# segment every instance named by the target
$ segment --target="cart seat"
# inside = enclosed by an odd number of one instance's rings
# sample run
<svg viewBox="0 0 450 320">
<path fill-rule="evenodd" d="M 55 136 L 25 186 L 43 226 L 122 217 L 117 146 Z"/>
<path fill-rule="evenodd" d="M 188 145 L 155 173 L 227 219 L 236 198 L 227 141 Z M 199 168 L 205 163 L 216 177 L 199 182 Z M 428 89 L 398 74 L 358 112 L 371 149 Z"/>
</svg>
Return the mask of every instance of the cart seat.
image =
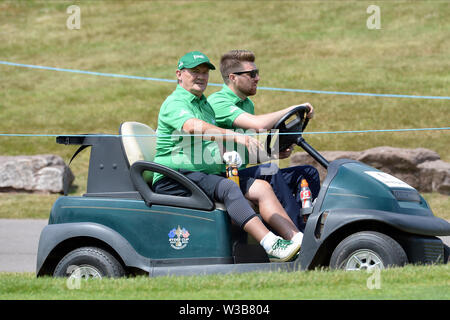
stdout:
<svg viewBox="0 0 450 320">
<path fill-rule="evenodd" d="M 153 162 L 156 152 L 156 141 L 157 139 L 156 134 L 157 132 L 150 127 L 142 123 L 129 121 L 131 122 L 125 122 L 121 124 L 119 132 L 122 137 L 122 143 L 126 158 L 130 167 L 137 161 L 146 161 Z M 144 170 L 143 177 L 146 182 L 151 185 L 153 177 L 153 172 Z M 215 208 L 220 210 L 227 211 L 223 203 L 215 202 Z"/>
<path fill-rule="evenodd" d="M 125 122 L 121 124 L 119 132 L 122 137 L 122 144 L 130 167 L 135 162 L 140 160 L 152 162 L 156 153 L 156 139 L 157 141 L 156 132 L 152 128 L 142 123 L 129 121 L 131 122 Z M 144 179 L 147 183 L 151 182 L 153 178 L 153 172 L 149 171 L 145 171 L 143 175 Z"/>
</svg>

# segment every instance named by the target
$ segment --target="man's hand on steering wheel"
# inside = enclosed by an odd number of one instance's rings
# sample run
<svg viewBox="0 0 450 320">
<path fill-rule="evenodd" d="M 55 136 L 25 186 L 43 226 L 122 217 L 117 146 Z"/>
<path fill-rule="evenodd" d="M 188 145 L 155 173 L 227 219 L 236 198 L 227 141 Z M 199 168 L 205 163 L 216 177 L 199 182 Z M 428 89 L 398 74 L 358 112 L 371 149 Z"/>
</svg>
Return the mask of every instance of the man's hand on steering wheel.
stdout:
<svg viewBox="0 0 450 320">
<path fill-rule="evenodd" d="M 305 129 L 311 117 L 313 118 L 314 110 L 311 104 L 306 103 L 292 108 L 273 125 L 273 130 L 279 130 L 279 135 L 275 136 L 276 141 L 272 139 L 272 135 L 267 136 L 266 147 L 267 153 L 271 156 L 278 156 L 281 151 L 281 157 L 284 157 L 293 151 L 287 149 L 292 149 L 292 144 L 298 144 L 302 139 L 302 133 Z"/>
<path fill-rule="evenodd" d="M 279 159 L 285 159 L 289 157 L 291 156 L 289 155 L 291 155 L 295 145 L 293 143 L 291 146 L 284 150 L 279 152 L 278 156 L 276 157 Z"/>
<path fill-rule="evenodd" d="M 308 102 L 302 104 L 299 106 L 305 106 L 309 108 L 309 111 L 306 116 L 308 119 L 312 119 L 314 116 L 314 109 L 312 105 Z"/>
</svg>

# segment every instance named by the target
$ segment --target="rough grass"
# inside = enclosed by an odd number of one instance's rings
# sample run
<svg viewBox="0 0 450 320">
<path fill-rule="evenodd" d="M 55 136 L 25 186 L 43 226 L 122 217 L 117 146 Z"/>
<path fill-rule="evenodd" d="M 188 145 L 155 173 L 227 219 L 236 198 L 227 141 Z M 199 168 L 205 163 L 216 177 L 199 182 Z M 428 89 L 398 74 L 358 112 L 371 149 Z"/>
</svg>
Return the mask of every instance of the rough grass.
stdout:
<svg viewBox="0 0 450 320">
<path fill-rule="evenodd" d="M 74 1 L 81 8 L 81 30 L 69 30 L 66 26 L 68 3 L 63 1 L 2 1 L 0 7 L 0 60 L 29 64 L 131 75 L 173 79 L 177 59 L 188 50 L 204 51 L 218 67 L 221 53 L 237 47 L 255 51 L 261 75 L 260 86 L 335 91 L 450 96 L 450 61 L 449 23 L 450 7 L 446 1 L 380 1 L 381 30 L 368 30 L 366 26 L 368 1 L 235 1 L 231 2 L 187 1 Z M 117 133 L 121 121 L 136 120 L 155 127 L 160 104 L 175 86 L 171 83 L 113 78 L 23 68 L 0 65 L 0 133 L 68 134 L 101 133 Z M 449 100 L 436 100 L 347 96 L 259 90 L 254 99 L 257 114 L 308 101 L 314 105 L 317 114 L 307 129 L 311 132 L 353 130 L 449 127 Z M 384 145 L 403 148 L 425 147 L 437 151 L 443 160 L 450 161 L 449 144 L 449 130 L 434 131 L 345 134 L 312 134 L 304 137 L 318 150 L 341 150 L 358 151 Z M 14 137 L 0 136 L 0 155 L 11 155 L 55 153 L 68 161 L 76 148 L 56 144 L 54 137 Z M 43 216 L 52 202 L 53 196 L 9 195 L 0 197 L 0 216 Z M 81 156 L 72 164 L 77 186 L 71 193 L 84 193 L 87 173 L 87 156 Z M 449 199 L 430 194 L 432 208 L 437 200 L 437 214 L 448 218 Z M 210 82 L 221 83 L 219 71 L 210 74 Z M 219 89 L 211 86 L 206 91 L 207 95 Z M 4 205 L 13 206 L 9 214 Z"/>
<path fill-rule="evenodd" d="M 81 30 L 66 29 L 66 2 L 6 2 L 1 4 L 0 19 L 2 23 L 0 56 L 2 60 L 66 68 L 173 79 L 176 61 L 180 55 L 193 48 L 205 51 L 217 65 L 222 53 L 232 48 L 246 48 L 255 51 L 262 78 L 261 86 L 339 91 L 448 96 L 450 58 L 448 3 L 436 1 L 381 3 L 382 30 L 367 30 L 366 25 L 368 2 L 332 1 L 319 2 L 235 1 L 232 6 L 227 2 L 203 2 L 91 1 L 81 2 Z M 154 126 L 161 101 L 173 90 L 175 84 L 100 77 L 20 68 L 0 65 L 0 72 L 4 75 L 0 91 L 2 131 L 10 133 L 80 133 L 95 132 L 116 133 L 121 121 L 136 119 Z M 257 113 L 272 111 L 288 105 L 309 101 L 316 107 L 316 117 L 308 130 L 318 131 L 442 127 L 448 126 L 448 101 L 442 100 L 400 99 L 261 91 L 254 97 Z M 443 159 L 448 160 L 448 133 L 440 131 L 427 133 L 389 133 L 358 135 L 322 135 L 312 141 L 318 148 L 359 150 L 386 144 L 401 147 L 428 147 L 437 151 Z M 1 138 L 1 153 L 15 154 L 51 151 L 67 155 L 69 152 L 54 144 L 52 139 L 25 138 L 22 144 L 15 138 Z M 210 82 L 221 83 L 219 72 L 211 72 Z M 218 87 L 209 87 L 207 94 L 216 91 Z"/>
</svg>

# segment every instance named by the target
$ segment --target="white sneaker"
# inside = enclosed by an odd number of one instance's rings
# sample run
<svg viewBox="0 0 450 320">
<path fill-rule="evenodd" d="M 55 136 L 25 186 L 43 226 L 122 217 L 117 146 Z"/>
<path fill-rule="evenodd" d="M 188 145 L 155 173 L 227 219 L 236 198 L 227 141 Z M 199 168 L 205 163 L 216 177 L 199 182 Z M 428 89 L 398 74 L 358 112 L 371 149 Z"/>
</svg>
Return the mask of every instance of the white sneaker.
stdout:
<svg viewBox="0 0 450 320">
<path fill-rule="evenodd" d="M 294 235 L 294 236 L 291 240 L 292 242 L 297 243 L 301 246 L 303 238 L 303 233 L 301 232 L 299 232 Z"/>
<path fill-rule="evenodd" d="M 267 252 L 270 262 L 282 262 L 289 261 L 297 254 L 300 249 L 301 243 L 295 242 L 278 237 L 278 238 L 272 246 L 272 248 Z"/>
</svg>

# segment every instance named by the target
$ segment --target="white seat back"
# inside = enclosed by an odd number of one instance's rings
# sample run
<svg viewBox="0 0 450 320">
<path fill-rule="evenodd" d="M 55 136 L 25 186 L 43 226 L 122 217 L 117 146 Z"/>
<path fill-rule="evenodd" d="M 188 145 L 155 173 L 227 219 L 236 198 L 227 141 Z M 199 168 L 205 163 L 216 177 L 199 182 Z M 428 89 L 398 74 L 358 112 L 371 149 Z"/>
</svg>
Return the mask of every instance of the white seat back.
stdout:
<svg viewBox="0 0 450 320">
<path fill-rule="evenodd" d="M 153 129 L 146 125 L 138 122 L 130 122 L 123 122 L 120 127 L 120 133 L 122 136 L 122 144 L 130 167 L 135 162 L 140 160 L 147 161 L 153 161 L 156 153 L 156 139 L 157 141 L 156 133 Z M 145 178 L 147 182 L 153 177 L 153 173 L 146 171 Z"/>
</svg>

